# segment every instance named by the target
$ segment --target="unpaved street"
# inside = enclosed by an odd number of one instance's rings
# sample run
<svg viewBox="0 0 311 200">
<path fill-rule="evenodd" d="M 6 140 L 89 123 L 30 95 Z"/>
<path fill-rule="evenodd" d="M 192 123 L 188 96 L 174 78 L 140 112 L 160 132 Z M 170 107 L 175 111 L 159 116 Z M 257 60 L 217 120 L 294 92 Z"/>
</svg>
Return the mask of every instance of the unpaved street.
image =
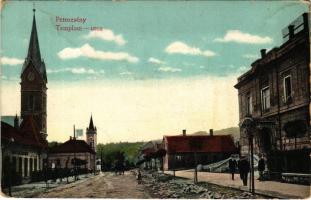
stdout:
<svg viewBox="0 0 311 200">
<path fill-rule="evenodd" d="M 47 191 L 35 197 L 42 198 L 95 198 L 150 198 L 149 194 L 144 190 L 142 185 L 138 185 L 134 175 L 126 171 L 124 175 L 114 175 L 114 173 L 103 173 L 94 177 L 88 179 L 78 184 L 73 183 L 71 184 L 60 186 L 56 188 Z"/>
</svg>

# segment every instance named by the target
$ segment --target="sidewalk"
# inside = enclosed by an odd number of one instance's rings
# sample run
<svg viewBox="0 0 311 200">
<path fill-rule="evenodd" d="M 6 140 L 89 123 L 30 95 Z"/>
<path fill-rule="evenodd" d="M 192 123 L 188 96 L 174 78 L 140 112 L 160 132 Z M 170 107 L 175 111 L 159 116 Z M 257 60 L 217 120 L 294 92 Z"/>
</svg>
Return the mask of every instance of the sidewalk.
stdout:
<svg viewBox="0 0 311 200">
<path fill-rule="evenodd" d="M 301 185 L 284 183 L 273 181 L 261 181 L 263 182 L 258 181 L 255 175 L 256 180 L 255 181 L 255 191 L 256 193 L 270 196 L 280 198 L 308 198 L 310 195 L 310 186 Z M 249 190 L 248 187 L 242 185 L 242 181 L 240 179 L 239 174 L 235 174 L 235 181 L 231 180 L 231 174 L 221 173 L 198 172 L 198 181 L 212 183 L 218 185 L 234 188 L 247 191 Z M 186 170 L 184 171 L 176 171 L 176 176 L 181 177 L 192 179 L 194 175 L 193 171 Z M 172 174 L 172 171 L 166 171 L 167 174 Z"/>
<path fill-rule="evenodd" d="M 76 181 L 74 181 L 74 177 L 68 177 L 68 182 L 67 184 L 67 179 L 62 179 L 62 182 L 60 182 L 59 178 L 56 182 L 52 182 L 50 179 L 48 182 L 48 188 L 44 181 L 38 182 L 34 182 L 32 183 L 15 186 L 12 187 L 12 195 L 13 197 L 22 198 L 28 198 L 39 193 L 43 193 L 50 189 L 55 188 L 62 185 L 71 184 L 79 184 L 95 176 L 92 174 L 88 174 L 86 175 L 79 175 L 78 178 L 80 178 Z M 2 191 L 8 194 L 8 188 L 7 188 Z"/>
</svg>

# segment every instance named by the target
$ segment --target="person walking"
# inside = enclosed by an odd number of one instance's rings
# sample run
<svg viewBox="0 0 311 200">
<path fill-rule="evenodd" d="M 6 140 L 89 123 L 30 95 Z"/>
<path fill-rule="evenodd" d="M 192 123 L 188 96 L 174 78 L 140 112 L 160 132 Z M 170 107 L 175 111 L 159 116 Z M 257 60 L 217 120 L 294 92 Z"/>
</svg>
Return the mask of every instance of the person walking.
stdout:
<svg viewBox="0 0 311 200">
<path fill-rule="evenodd" d="M 232 157 L 229 161 L 229 170 L 231 174 L 231 179 L 234 180 L 234 174 L 236 170 L 237 164 L 236 162 Z"/>
<path fill-rule="evenodd" d="M 247 186 L 247 182 L 248 174 L 250 170 L 250 165 L 248 161 L 245 157 L 242 157 L 239 162 L 239 168 L 240 176 L 243 182 L 243 185 L 246 186 Z"/>
<path fill-rule="evenodd" d="M 264 180 L 263 175 L 263 173 L 265 169 L 265 162 L 263 157 L 261 157 L 258 163 L 259 178 L 257 179 L 261 181 Z"/>
</svg>

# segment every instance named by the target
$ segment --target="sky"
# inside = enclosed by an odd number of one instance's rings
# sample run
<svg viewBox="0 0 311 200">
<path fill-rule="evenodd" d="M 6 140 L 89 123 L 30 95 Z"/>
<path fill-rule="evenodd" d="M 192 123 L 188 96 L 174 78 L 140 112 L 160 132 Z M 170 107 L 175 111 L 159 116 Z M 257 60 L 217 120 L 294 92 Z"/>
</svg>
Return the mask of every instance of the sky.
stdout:
<svg viewBox="0 0 311 200">
<path fill-rule="evenodd" d="M 237 77 L 250 69 L 251 63 L 260 57 L 260 49 L 270 49 L 283 43 L 281 30 L 303 13 L 308 11 L 308 5 L 297 1 L 175 1 L 123 1 L 117 2 L 87 1 L 36 1 L 35 5 L 30 1 L 9 1 L 1 9 L 1 115 L 20 115 L 20 72 L 27 53 L 32 23 L 33 5 L 36 9 L 36 17 L 41 56 L 45 62 L 48 76 L 47 123 L 48 141 L 66 141 L 73 132 L 73 125 L 85 129 L 88 125 L 91 114 L 98 131 L 97 140 L 102 143 L 126 141 L 144 141 L 161 138 L 165 135 L 181 134 L 182 129 L 187 129 L 188 133 L 212 129 L 220 129 L 237 126 L 239 120 L 237 91 L 232 87 L 237 81 Z"/>
</svg>

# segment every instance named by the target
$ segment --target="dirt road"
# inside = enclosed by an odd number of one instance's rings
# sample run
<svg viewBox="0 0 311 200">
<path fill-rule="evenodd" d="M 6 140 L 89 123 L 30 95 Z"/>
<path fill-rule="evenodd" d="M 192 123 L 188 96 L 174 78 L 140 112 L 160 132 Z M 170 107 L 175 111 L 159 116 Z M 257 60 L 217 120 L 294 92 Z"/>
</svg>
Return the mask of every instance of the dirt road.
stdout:
<svg viewBox="0 0 311 200">
<path fill-rule="evenodd" d="M 138 185 L 134 175 L 127 171 L 124 175 L 115 175 L 112 173 L 103 173 L 94 177 L 88 179 L 78 184 L 73 183 L 71 184 L 60 186 L 56 188 L 49 190 L 43 193 L 35 197 L 42 198 L 138 198 L 136 199 L 145 198 L 150 198 L 149 194 L 145 191 L 142 185 Z"/>
</svg>

